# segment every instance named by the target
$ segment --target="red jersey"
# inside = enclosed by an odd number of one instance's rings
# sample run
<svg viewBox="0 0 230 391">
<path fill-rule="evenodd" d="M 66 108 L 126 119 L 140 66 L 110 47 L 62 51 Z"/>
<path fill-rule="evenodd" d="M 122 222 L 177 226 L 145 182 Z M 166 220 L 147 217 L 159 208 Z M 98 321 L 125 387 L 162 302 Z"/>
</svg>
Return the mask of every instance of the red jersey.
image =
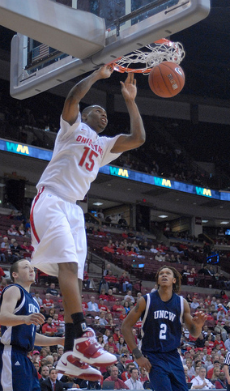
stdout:
<svg viewBox="0 0 230 391">
<path fill-rule="evenodd" d="M 47 332 L 56 333 L 57 331 L 57 330 L 56 326 L 51 324 L 52 325 L 45 323 L 42 327 L 42 333 L 45 334 Z"/>
<path fill-rule="evenodd" d="M 43 305 L 45 305 L 47 307 L 53 307 L 54 302 L 53 301 L 52 299 L 44 299 L 43 301 Z"/>
<path fill-rule="evenodd" d="M 101 294 L 100 296 L 99 294 L 99 299 L 107 300 L 107 297 L 109 296 Z"/>
<path fill-rule="evenodd" d="M 88 307 L 88 306 L 86 302 L 82 302 L 82 307 L 83 311 L 89 308 Z"/>
<path fill-rule="evenodd" d="M 99 304 L 98 306 L 100 310 L 100 311 L 107 312 L 108 311 L 108 307 L 107 306 L 103 304 Z"/>
</svg>

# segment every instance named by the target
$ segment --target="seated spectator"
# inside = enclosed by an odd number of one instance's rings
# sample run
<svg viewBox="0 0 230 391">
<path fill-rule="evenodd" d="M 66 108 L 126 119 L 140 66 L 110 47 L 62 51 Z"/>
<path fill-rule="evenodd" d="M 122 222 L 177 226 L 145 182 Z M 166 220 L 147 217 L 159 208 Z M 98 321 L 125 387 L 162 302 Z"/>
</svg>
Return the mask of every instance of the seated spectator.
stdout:
<svg viewBox="0 0 230 391">
<path fill-rule="evenodd" d="M 111 270 L 109 270 L 107 275 L 103 277 L 105 278 L 104 279 L 108 284 L 109 288 L 114 288 L 114 287 L 119 289 L 119 285 L 117 277 L 114 275 L 113 275 Z"/>
<path fill-rule="evenodd" d="M 112 313 L 113 312 L 121 313 L 123 311 L 124 307 L 122 304 L 122 301 L 120 299 L 116 299 L 116 301 L 114 305 L 113 304 L 111 311 L 112 309 Z"/>
<path fill-rule="evenodd" d="M 123 321 L 126 317 L 127 315 L 125 307 L 122 311 L 122 312 L 119 316 L 120 321 Z"/>
<path fill-rule="evenodd" d="M 165 256 L 158 251 L 155 257 L 155 260 L 159 262 L 164 262 L 165 260 Z"/>
<path fill-rule="evenodd" d="M 191 381 L 192 385 L 192 389 L 202 389 L 201 387 L 202 385 L 203 389 L 209 389 L 215 388 L 213 384 L 207 379 L 205 378 L 206 374 L 206 370 L 204 367 L 200 367 L 199 370 L 199 375 L 192 379 Z"/>
<path fill-rule="evenodd" d="M 98 305 L 100 312 L 104 312 L 106 313 L 111 311 L 109 309 L 102 298 L 100 298 L 99 301 L 99 305 Z"/>
<path fill-rule="evenodd" d="M 132 285 L 128 276 L 128 273 L 125 271 L 124 271 L 119 279 L 119 282 L 122 288 L 123 292 L 126 292 L 128 290 L 132 290 Z"/>
<path fill-rule="evenodd" d="M 53 316 L 52 325 L 54 325 L 56 327 L 57 331 L 56 335 L 59 336 L 63 336 L 65 332 L 65 325 L 64 321 L 59 320 L 58 318 L 58 314 L 56 312 Z"/>
<path fill-rule="evenodd" d="M 101 292 L 99 296 L 99 299 L 102 299 L 103 301 L 107 301 L 107 295 L 105 289 L 101 289 Z"/>
<path fill-rule="evenodd" d="M 90 281 L 89 276 L 87 271 L 86 270 L 84 271 L 83 282 L 84 288 L 88 290 L 90 287 Z"/>
<path fill-rule="evenodd" d="M 49 369 L 47 365 L 43 365 L 41 368 L 40 375 L 41 373 L 41 377 L 39 381 L 40 383 L 40 384 L 45 380 L 48 378 L 49 374 Z"/>
<path fill-rule="evenodd" d="M 158 253 L 158 250 L 154 248 L 156 247 L 153 245 L 151 245 L 150 252 L 155 253 L 155 254 Z"/>
<path fill-rule="evenodd" d="M 214 344 L 215 348 L 218 344 L 221 350 L 221 348 L 222 348 L 226 349 L 224 343 L 221 339 L 221 335 L 220 334 L 216 334 L 216 341 L 215 339 Z"/>
<path fill-rule="evenodd" d="M 128 361 L 128 357 L 127 354 L 122 353 L 119 358 L 119 360 L 117 364 L 116 365 L 118 369 L 119 373 L 120 376 L 125 370 L 126 364 L 125 366 L 127 359 Z"/>
<path fill-rule="evenodd" d="M 124 381 L 118 378 L 118 369 L 115 365 L 111 367 L 111 375 L 104 380 L 104 382 L 109 381 L 114 381 L 114 385 L 113 388 L 116 389 L 129 389 L 124 382 Z"/>
<path fill-rule="evenodd" d="M 206 374 L 207 379 L 211 380 L 212 376 L 213 376 L 214 368 L 216 368 L 220 369 L 220 364 L 219 360 L 215 360 L 213 363 L 213 367 L 211 368 L 207 371 L 207 376 Z"/>
<path fill-rule="evenodd" d="M 136 368 L 136 364 L 135 366 L 134 362 L 129 362 L 128 364 L 127 362 L 126 369 L 122 374 L 121 377 L 124 382 L 129 379 L 130 379 L 131 375 L 131 370 L 132 368 Z"/>
<path fill-rule="evenodd" d="M 199 302 L 198 302 L 196 297 L 194 297 L 190 306 L 192 310 L 193 308 L 194 312 L 200 305 L 199 306 Z"/>
<path fill-rule="evenodd" d="M 203 348 L 205 345 L 205 339 L 202 333 L 198 336 L 198 337 L 195 342 L 195 346 L 198 348 Z"/>
<path fill-rule="evenodd" d="M 221 320 L 218 320 L 216 326 L 214 327 L 214 331 L 216 334 L 220 334 L 224 342 L 226 340 L 227 336 L 227 332 L 223 325 L 221 324 Z"/>
<path fill-rule="evenodd" d="M 186 381 L 186 383 L 190 383 L 190 379 L 191 380 L 187 373 L 188 369 L 189 368 L 185 365 L 183 365 L 184 372 Z"/>
<path fill-rule="evenodd" d="M 63 383 L 57 379 L 58 373 L 58 372 L 55 368 L 51 368 L 49 371 L 49 375 L 47 379 L 43 380 L 41 383 L 41 391 L 48 391 L 53 390 L 62 391 L 63 389 Z"/>
<path fill-rule="evenodd" d="M 141 367 L 140 369 L 140 373 L 139 380 L 141 381 L 142 385 L 147 381 L 148 381 L 149 377 L 148 377 L 146 369 Z"/>
<path fill-rule="evenodd" d="M 127 316 L 128 312 L 129 314 L 130 308 L 130 302 L 128 301 L 124 301 L 124 308 Z"/>
<path fill-rule="evenodd" d="M 40 297 L 38 292 L 35 293 L 35 298 L 37 301 L 40 307 L 42 304 L 42 299 Z"/>
<path fill-rule="evenodd" d="M 226 389 L 227 387 L 227 381 L 223 370 L 220 370 L 219 376 L 215 382 L 214 384 L 215 388 L 220 389 Z"/>
<path fill-rule="evenodd" d="M 54 308 L 54 301 L 49 297 L 51 296 L 50 293 L 46 293 L 45 298 L 44 300 L 43 298 L 43 307 L 46 309 Z"/>
<path fill-rule="evenodd" d="M 11 242 L 10 247 L 10 251 L 11 249 L 12 254 L 18 257 L 20 257 L 20 251 L 22 250 L 21 246 L 17 243 L 15 239 L 12 239 Z"/>
<path fill-rule="evenodd" d="M 114 330 L 113 337 L 115 343 L 116 343 L 120 340 L 118 339 L 122 336 L 121 335 L 120 329 L 117 325 Z"/>
<path fill-rule="evenodd" d="M 97 336 L 97 340 L 100 345 L 104 347 L 104 342 L 103 335 L 101 334 Z"/>
<path fill-rule="evenodd" d="M 190 273 L 188 269 L 188 266 L 186 265 L 184 265 L 183 270 L 180 272 L 182 277 L 182 283 L 184 286 L 187 282 L 187 277 Z"/>
<path fill-rule="evenodd" d="M 138 390 L 143 389 L 143 386 L 141 381 L 139 379 L 138 381 L 139 373 L 137 368 L 131 368 L 130 372 L 131 374 L 131 375 L 130 379 L 126 380 L 125 383 L 127 385 L 129 389 L 134 390 L 134 389 Z"/>
<path fill-rule="evenodd" d="M 91 301 L 87 303 L 88 307 L 88 311 L 93 311 L 98 312 L 100 311 L 98 307 L 98 305 L 95 301 L 95 297 L 93 296 L 91 296 Z"/>
<path fill-rule="evenodd" d="M 121 353 L 121 351 L 123 348 L 127 348 L 127 344 L 125 342 L 124 338 L 121 336 L 120 335 L 118 342 L 116 344 L 117 348 L 119 353 Z"/>
<path fill-rule="evenodd" d="M 53 324 L 52 323 L 53 320 L 52 317 L 48 317 L 48 318 L 45 324 L 43 324 L 42 329 L 42 334 L 43 334 L 47 336 L 52 336 L 56 335 L 57 331 L 57 329 L 55 325 Z"/>
<path fill-rule="evenodd" d="M 50 283 L 50 287 L 47 288 L 46 293 L 48 293 L 53 296 L 57 296 L 55 297 L 59 296 L 59 292 L 58 291 L 55 287 L 55 283 Z"/>
<path fill-rule="evenodd" d="M 18 228 L 18 232 L 20 236 L 24 236 L 25 234 L 25 230 L 24 225 L 25 224 L 21 223 Z"/>
<path fill-rule="evenodd" d="M 100 314 L 99 321 L 99 325 L 104 326 L 108 325 L 108 322 L 105 318 L 106 313 L 105 312 L 101 312 Z"/>
<path fill-rule="evenodd" d="M 186 361 L 186 365 L 188 369 L 187 370 L 187 374 L 191 380 L 192 377 L 195 377 L 195 372 L 194 368 L 192 364 L 192 361 L 189 357 Z"/>
<path fill-rule="evenodd" d="M 132 291 L 130 290 L 126 293 L 128 294 L 124 297 L 124 301 L 128 301 L 134 303 L 135 303 L 135 300 L 133 296 L 132 295 Z"/>
<path fill-rule="evenodd" d="M 110 289 L 108 290 L 107 301 L 110 302 L 115 302 L 116 300 L 116 298 L 113 294 L 113 293 L 112 289 Z"/>
<path fill-rule="evenodd" d="M 118 352 L 118 350 L 115 342 L 112 335 L 111 334 L 108 338 L 108 345 L 113 347 L 115 353 L 117 354 Z"/>
<path fill-rule="evenodd" d="M 127 255 L 127 250 L 124 244 L 120 244 L 118 248 L 116 249 L 116 253 L 119 255 Z"/>
<path fill-rule="evenodd" d="M 108 329 L 106 329 L 104 335 L 103 333 L 104 344 L 108 343 L 108 339 L 111 334 L 111 331 Z"/>
<path fill-rule="evenodd" d="M 15 225 L 11 225 L 11 226 L 8 230 L 7 232 L 9 236 L 10 235 L 19 236 L 19 234 L 17 230 Z"/>
</svg>

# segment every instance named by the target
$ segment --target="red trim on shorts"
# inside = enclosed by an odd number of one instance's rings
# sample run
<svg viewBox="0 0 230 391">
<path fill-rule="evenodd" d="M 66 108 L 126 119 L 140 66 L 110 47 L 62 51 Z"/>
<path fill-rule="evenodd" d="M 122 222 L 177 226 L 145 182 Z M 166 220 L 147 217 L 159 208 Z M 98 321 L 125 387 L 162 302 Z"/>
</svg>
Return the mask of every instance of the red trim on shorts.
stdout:
<svg viewBox="0 0 230 391">
<path fill-rule="evenodd" d="M 35 198 L 33 205 L 31 209 L 30 218 L 31 228 L 33 232 L 34 236 L 39 244 L 40 242 L 40 240 L 35 227 L 33 214 L 34 208 L 39 198 L 43 191 L 44 191 L 45 187 L 41 187 L 38 192 L 37 196 Z"/>
</svg>

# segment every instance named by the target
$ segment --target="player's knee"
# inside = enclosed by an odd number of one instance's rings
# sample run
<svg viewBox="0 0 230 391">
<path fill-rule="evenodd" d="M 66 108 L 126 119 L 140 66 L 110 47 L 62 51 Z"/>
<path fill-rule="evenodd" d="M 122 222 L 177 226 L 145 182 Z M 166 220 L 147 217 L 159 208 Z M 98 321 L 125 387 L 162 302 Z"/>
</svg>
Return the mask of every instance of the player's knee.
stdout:
<svg viewBox="0 0 230 391">
<path fill-rule="evenodd" d="M 69 262 L 65 263 L 60 263 L 58 264 L 59 268 L 59 273 L 69 273 L 73 274 L 78 275 L 78 264 L 74 262 Z"/>
</svg>

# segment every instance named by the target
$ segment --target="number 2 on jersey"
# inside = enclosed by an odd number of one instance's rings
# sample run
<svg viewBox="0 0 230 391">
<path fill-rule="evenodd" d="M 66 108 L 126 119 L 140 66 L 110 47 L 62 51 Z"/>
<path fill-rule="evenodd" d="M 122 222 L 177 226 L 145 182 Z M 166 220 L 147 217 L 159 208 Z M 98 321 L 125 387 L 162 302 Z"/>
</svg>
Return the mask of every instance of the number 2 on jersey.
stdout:
<svg viewBox="0 0 230 391">
<path fill-rule="evenodd" d="M 166 339 L 167 325 L 163 323 L 160 325 L 160 329 L 161 329 L 159 333 L 159 339 L 163 339 L 164 340 Z"/>
<path fill-rule="evenodd" d="M 89 148 L 90 147 L 84 147 L 84 151 L 80 161 L 79 164 L 79 166 L 81 166 L 85 165 L 85 167 L 88 171 L 92 171 L 95 163 L 94 158 L 94 157 L 98 157 L 98 153 L 97 153 Z M 87 162 L 86 160 L 87 158 Z"/>
</svg>

